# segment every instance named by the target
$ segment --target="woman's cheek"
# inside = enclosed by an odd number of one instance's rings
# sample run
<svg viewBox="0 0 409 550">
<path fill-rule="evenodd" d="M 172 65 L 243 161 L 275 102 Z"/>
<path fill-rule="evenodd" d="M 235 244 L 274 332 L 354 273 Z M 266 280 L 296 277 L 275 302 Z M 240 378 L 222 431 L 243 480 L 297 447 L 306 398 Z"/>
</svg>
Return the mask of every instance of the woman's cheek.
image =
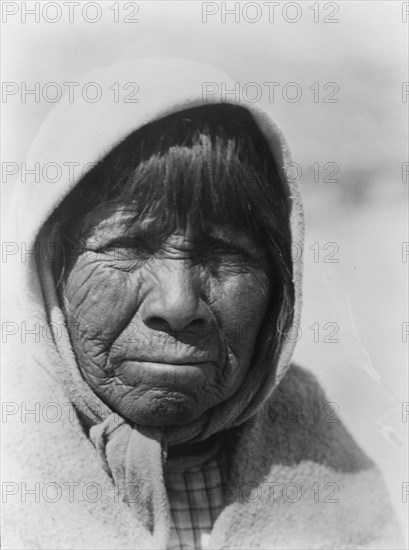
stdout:
<svg viewBox="0 0 409 550">
<path fill-rule="evenodd" d="M 264 318 L 267 308 L 269 297 L 270 286 L 267 276 L 249 273 L 231 277 L 220 285 L 213 287 L 212 298 L 215 310 L 220 321 L 224 337 L 235 354 L 241 355 L 245 352 L 247 356 L 252 350 L 261 324 Z"/>
<path fill-rule="evenodd" d="M 98 322 L 103 327 L 110 324 L 117 326 L 118 321 L 125 316 L 131 302 L 131 282 L 129 274 L 120 271 L 101 262 L 88 264 L 78 261 L 69 274 L 65 287 L 65 302 L 69 307 L 69 311 L 79 320 L 85 322 Z"/>
<path fill-rule="evenodd" d="M 68 276 L 64 293 L 64 300 L 66 317 L 73 347 L 81 366 L 91 370 L 94 366 L 98 369 L 105 371 L 110 348 L 112 344 L 125 328 L 133 317 L 137 300 L 137 289 L 135 283 L 127 273 L 122 273 L 115 269 L 103 264 L 96 264 L 88 265 L 81 262 L 75 265 Z"/>
</svg>

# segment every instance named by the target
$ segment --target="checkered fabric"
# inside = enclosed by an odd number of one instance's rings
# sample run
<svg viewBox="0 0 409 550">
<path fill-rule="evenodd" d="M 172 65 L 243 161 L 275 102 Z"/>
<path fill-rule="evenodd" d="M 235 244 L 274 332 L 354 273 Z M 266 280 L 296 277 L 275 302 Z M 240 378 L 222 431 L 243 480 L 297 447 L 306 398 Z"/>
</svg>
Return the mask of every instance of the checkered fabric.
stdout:
<svg viewBox="0 0 409 550">
<path fill-rule="evenodd" d="M 171 519 L 170 539 L 168 545 L 168 550 L 203 550 L 206 546 L 206 540 L 212 529 L 213 525 L 223 508 L 223 481 L 224 461 L 223 454 L 219 448 L 211 456 L 201 457 L 186 461 L 179 459 L 173 463 L 169 463 L 165 473 L 165 481 L 170 505 Z"/>
</svg>

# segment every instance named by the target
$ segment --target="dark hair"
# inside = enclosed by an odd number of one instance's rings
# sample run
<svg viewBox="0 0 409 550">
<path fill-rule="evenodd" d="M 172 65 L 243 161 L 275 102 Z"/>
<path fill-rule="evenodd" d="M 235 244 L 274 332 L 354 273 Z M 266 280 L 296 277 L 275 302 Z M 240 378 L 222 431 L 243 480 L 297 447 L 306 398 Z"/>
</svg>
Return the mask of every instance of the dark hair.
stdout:
<svg viewBox="0 0 409 550">
<path fill-rule="evenodd" d="M 153 217 L 164 233 L 170 234 L 177 227 L 184 229 L 190 222 L 199 232 L 208 224 L 223 224 L 247 231 L 253 239 L 265 248 L 273 274 L 274 288 L 264 323 L 269 326 L 269 333 L 263 336 L 269 340 L 269 348 L 274 357 L 281 346 L 281 341 L 291 326 L 293 318 L 294 292 L 292 277 L 290 210 L 289 190 L 282 171 L 277 165 L 267 141 L 249 111 L 239 105 L 218 104 L 197 107 L 175 113 L 145 125 L 131 134 L 108 154 L 101 162 L 88 172 L 52 215 L 46 226 L 56 235 L 64 250 L 78 244 L 78 220 L 84 220 L 90 211 L 119 203 L 131 205 L 136 219 Z M 58 281 L 61 275 L 61 262 L 55 262 L 55 276 Z"/>
</svg>

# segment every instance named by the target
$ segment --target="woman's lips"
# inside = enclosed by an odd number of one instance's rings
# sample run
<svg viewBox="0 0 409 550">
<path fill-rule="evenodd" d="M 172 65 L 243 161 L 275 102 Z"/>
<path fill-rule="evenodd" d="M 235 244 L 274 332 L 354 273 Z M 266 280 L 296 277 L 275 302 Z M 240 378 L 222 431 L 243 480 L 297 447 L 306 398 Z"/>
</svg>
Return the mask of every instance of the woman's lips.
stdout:
<svg viewBox="0 0 409 550">
<path fill-rule="evenodd" d="M 209 361 L 186 359 L 169 359 L 165 360 L 147 359 L 135 359 L 136 362 L 145 363 L 173 366 L 183 366 L 185 365 L 194 366 L 211 362 L 214 361 Z"/>
<path fill-rule="evenodd" d="M 126 360 L 122 363 L 130 364 L 131 363 L 144 367 L 158 369 L 175 369 L 180 371 L 184 371 L 186 369 L 202 370 L 211 367 L 215 368 L 215 362 L 211 361 L 186 361 L 178 360 L 166 361 L 146 360 L 135 359 L 131 360 Z"/>
<path fill-rule="evenodd" d="M 208 363 L 215 363 L 218 361 L 213 357 L 196 357 L 168 355 L 164 355 L 152 357 L 147 355 L 139 355 L 135 357 L 134 356 L 122 358 L 122 361 L 131 361 L 141 363 L 147 363 L 168 365 L 172 366 L 181 365 L 198 365 Z"/>
<path fill-rule="evenodd" d="M 186 362 L 186 359 L 178 359 L 172 358 L 172 363 L 170 360 L 164 361 L 159 361 L 134 359 L 121 362 L 121 371 L 126 371 L 128 379 L 131 378 L 136 381 L 170 388 L 192 388 L 205 387 L 216 377 L 217 366 L 215 362 L 211 361 L 192 361 Z"/>
</svg>

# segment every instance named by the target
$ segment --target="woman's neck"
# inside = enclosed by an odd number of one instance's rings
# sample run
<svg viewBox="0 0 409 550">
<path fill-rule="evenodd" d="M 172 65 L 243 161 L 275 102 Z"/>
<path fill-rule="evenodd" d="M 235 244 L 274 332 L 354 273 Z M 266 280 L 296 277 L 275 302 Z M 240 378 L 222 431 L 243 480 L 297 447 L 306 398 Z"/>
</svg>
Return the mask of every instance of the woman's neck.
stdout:
<svg viewBox="0 0 409 550">
<path fill-rule="evenodd" d="M 169 467 L 182 465 L 182 463 L 186 465 L 191 464 L 199 464 L 208 460 L 216 454 L 220 448 L 221 444 L 221 439 L 220 434 L 215 434 L 205 440 L 195 443 L 185 443 L 178 445 L 173 445 L 168 447 L 167 460 L 167 464 Z"/>
</svg>

